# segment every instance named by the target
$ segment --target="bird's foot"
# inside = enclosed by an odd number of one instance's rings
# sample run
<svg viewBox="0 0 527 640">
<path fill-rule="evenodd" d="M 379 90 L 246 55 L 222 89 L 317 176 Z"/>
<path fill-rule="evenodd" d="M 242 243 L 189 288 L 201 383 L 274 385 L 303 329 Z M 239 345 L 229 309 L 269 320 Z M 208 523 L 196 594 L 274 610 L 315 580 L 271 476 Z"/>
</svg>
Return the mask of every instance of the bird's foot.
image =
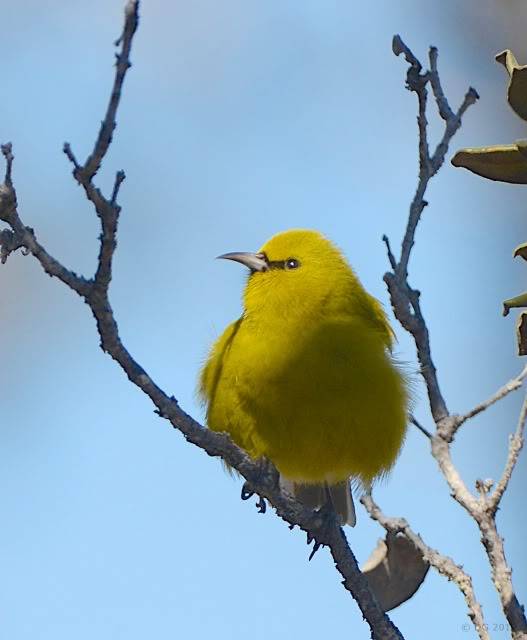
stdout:
<svg viewBox="0 0 527 640">
<path fill-rule="evenodd" d="M 314 511 L 320 517 L 320 525 L 317 527 L 319 536 L 315 537 L 313 533 L 307 531 L 307 544 L 309 545 L 313 542 L 313 547 L 308 559 L 310 562 L 320 548 L 325 545 L 316 538 L 319 537 L 323 539 L 329 537 L 330 530 L 334 530 L 335 526 L 340 526 L 339 519 L 336 513 L 332 502 L 329 499 L 318 509 Z"/>
<path fill-rule="evenodd" d="M 255 484 L 261 485 L 260 484 L 277 486 L 278 482 L 278 473 L 273 465 L 265 458 L 261 458 L 256 461 L 258 466 L 258 470 L 255 479 Z M 259 513 L 265 513 L 267 506 L 264 498 L 256 492 L 249 481 L 245 481 L 242 487 L 241 494 L 241 500 L 247 500 L 254 495 L 258 495 L 256 506 Z"/>
<path fill-rule="evenodd" d="M 249 499 L 254 495 L 258 495 L 258 501 L 256 502 L 256 506 L 259 513 L 266 513 L 266 504 L 265 499 L 261 496 L 255 493 L 250 484 L 246 481 L 242 486 L 241 495 L 241 499 L 245 501 Z"/>
</svg>

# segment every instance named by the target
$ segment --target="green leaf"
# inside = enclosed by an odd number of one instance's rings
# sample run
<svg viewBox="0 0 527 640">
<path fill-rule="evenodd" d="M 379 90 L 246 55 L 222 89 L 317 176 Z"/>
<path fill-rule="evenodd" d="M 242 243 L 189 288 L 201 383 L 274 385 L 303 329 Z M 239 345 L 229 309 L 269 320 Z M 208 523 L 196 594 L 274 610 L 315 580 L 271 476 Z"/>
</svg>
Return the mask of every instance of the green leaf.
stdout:
<svg viewBox="0 0 527 640">
<path fill-rule="evenodd" d="M 519 65 L 513 53 L 508 49 L 496 55 L 496 61 L 503 65 L 506 69 L 510 77 L 507 93 L 507 98 L 510 105 L 517 115 L 524 120 L 527 120 L 527 65 Z"/>
<path fill-rule="evenodd" d="M 527 292 L 520 295 L 504 301 L 503 304 L 503 316 L 507 316 L 511 308 L 527 307 Z"/>
<path fill-rule="evenodd" d="M 527 184 L 527 141 L 522 140 L 508 145 L 498 145 L 485 147 L 467 148 L 459 150 L 450 161 L 454 166 L 465 168 L 483 177 L 493 180 L 517 184 Z"/>
<path fill-rule="evenodd" d="M 516 247 L 513 253 L 513 257 L 521 257 L 525 260 L 527 260 L 527 243 L 524 243 Z"/>
</svg>

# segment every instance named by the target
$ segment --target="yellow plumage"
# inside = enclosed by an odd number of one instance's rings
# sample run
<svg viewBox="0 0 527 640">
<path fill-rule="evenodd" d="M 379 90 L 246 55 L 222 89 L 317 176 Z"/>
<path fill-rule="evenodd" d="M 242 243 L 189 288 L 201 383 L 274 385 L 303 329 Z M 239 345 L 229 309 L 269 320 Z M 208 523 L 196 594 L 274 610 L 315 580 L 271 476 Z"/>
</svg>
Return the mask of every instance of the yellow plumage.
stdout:
<svg viewBox="0 0 527 640">
<path fill-rule="evenodd" d="M 408 396 L 405 377 L 390 356 L 393 334 L 381 304 L 366 292 L 343 256 L 332 243 L 317 232 L 305 230 L 292 230 L 276 235 L 264 245 L 258 254 L 227 254 L 223 256 L 246 264 L 251 270 L 245 290 L 243 316 L 228 327 L 213 347 L 200 377 L 200 392 L 207 404 L 207 425 L 213 430 L 226 432 L 254 458 L 264 456 L 271 460 L 284 478 L 296 484 L 329 486 L 355 479 L 367 485 L 392 467 L 400 450 L 406 429 Z M 353 515 L 345 519 L 353 523 Z"/>
</svg>

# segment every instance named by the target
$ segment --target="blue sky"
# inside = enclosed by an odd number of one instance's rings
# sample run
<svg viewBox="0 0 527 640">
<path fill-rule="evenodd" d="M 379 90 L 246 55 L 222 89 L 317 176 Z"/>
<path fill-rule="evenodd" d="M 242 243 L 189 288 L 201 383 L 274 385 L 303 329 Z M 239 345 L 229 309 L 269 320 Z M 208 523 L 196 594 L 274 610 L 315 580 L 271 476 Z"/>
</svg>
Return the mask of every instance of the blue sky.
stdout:
<svg viewBox="0 0 527 640">
<path fill-rule="evenodd" d="M 479 91 L 482 100 L 469 111 L 453 148 L 505 142 L 525 136 L 524 127 L 504 102 L 505 76 L 492 55 L 511 44 L 508 34 L 517 20 L 513 6 L 498 12 L 493 1 L 459 3 L 448 0 L 434 7 L 414 0 L 375 3 L 212 0 L 167 3 L 145 0 L 115 138 L 98 183 L 109 189 L 116 169 L 127 171 L 120 199 L 123 207 L 111 294 L 122 337 L 135 359 L 195 417 L 203 417 L 195 398 L 195 379 L 212 341 L 239 313 L 244 271 L 212 258 L 230 250 L 255 250 L 275 232 L 292 227 L 318 228 L 342 247 L 367 288 L 389 307 L 382 276 L 387 267 L 381 234 L 399 245 L 417 175 L 415 97 L 404 90 L 405 63 L 391 54 L 391 36 L 398 32 L 422 59 L 430 43 L 438 46 L 444 88 L 456 107 L 470 83 Z M 358 639 L 369 635 L 356 606 L 343 589 L 325 550 L 308 563 L 304 536 L 239 499 L 240 484 L 171 429 L 101 350 L 89 310 L 66 288 L 43 274 L 34 260 L 16 254 L 0 270 L 1 313 L 0 544 L 0 636 L 14 640 L 212 637 L 217 639 L 319 637 L 343 632 Z M 81 158 L 89 151 L 104 110 L 112 77 L 112 44 L 121 29 L 122 1 L 1 1 L 3 64 L 0 139 L 13 141 L 20 214 L 52 254 L 87 276 L 95 269 L 98 229 L 96 217 L 72 179 L 61 146 L 67 139 Z M 500 301 L 525 289 L 525 265 L 511 261 L 512 248 L 527 235 L 523 188 L 487 182 L 447 164 L 433 181 L 410 267 L 410 282 L 420 290 L 443 390 L 451 411 L 466 411 L 519 371 L 523 362 L 515 355 L 514 314 L 503 320 Z M 490 626 L 503 622 L 476 527 L 450 498 L 422 435 L 412 430 L 392 477 L 377 489 L 376 498 L 388 515 L 404 515 L 429 544 L 450 555 L 472 574 Z M 477 477 L 499 476 L 522 397 L 516 394 L 463 428 L 454 446 L 454 459 L 471 487 Z M 474 637 L 461 629 L 467 621 L 463 600 L 455 588 L 432 571 L 418 594 L 392 614 L 406 637 Z M 527 590 L 520 503 L 527 476 L 525 455 L 520 461 L 498 519 L 520 600 Z M 383 533 L 359 507 L 357 528 L 347 532 L 353 549 L 362 563 Z M 399 357 L 415 369 L 413 345 L 396 324 Z M 430 428 L 425 391 L 419 387 L 417 416 Z M 441 132 L 431 110 L 431 136 Z"/>
</svg>

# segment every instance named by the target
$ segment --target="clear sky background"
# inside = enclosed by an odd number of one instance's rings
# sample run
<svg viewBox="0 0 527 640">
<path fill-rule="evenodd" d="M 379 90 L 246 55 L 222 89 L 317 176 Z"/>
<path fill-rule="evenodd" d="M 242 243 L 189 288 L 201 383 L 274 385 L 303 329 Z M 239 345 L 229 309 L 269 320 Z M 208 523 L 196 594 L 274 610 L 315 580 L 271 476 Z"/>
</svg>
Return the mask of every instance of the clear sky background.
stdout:
<svg viewBox="0 0 527 640">
<path fill-rule="evenodd" d="M 229 250 L 255 250 L 275 232 L 293 227 L 318 228 L 341 246 L 369 290 L 389 307 L 382 276 L 387 267 L 382 233 L 398 247 L 417 178 L 416 99 L 404 89 L 406 64 L 391 53 L 391 36 L 398 32 L 422 59 L 430 43 L 438 46 L 444 89 L 456 108 L 470 83 L 480 92 L 481 101 L 469 110 L 453 148 L 511 141 L 525 135 L 525 126 L 505 104 L 505 71 L 492 61 L 495 53 L 509 46 L 527 63 L 524 35 L 527 18 L 520 2 L 479 0 L 427 3 L 411 0 L 396 2 L 194 0 L 169 2 L 145 0 L 114 143 L 98 181 L 108 191 L 117 168 L 127 171 L 120 198 L 123 207 L 111 294 L 122 337 L 135 359 L 196 418 L 204 417 L 194 395 L 196 377 L 212 341 L 239 313 L 244 270 L 212 258 Z M 156 416 L 150 403 L 100 349 L 90 310 L 62 284 L 45 276 L 34 259 L 16 254 L 0 270 L 0 638 L 8 640 L 231 638 L 370 637 L 357 607 L 341 585 L 326 550 L 309 562 L 304 536 L 239 499 L 240 483 Z M 2 1 L 0 140 L 14 143 L 14 175 L 22 217 L 52 254 L 77 271 L 91 276 L 97 253 L 98 220 L 73 180 L 61 147 L 67 139 L 81 158 L 91 149 L 112 81 L 113 42 L 121 30 L 123 0 Z M 525 188 L 489 182 L 447 164 L 432 183 L 410 266 L 411 284 L 420 289 L 443 392 L 452 411 L 466 411 L 519 371 L 523 362 L 515 355 L 514 314 L 503 320 L 500 301 L 525 289 L 526 265 L 511 259 L 512 248 L 526 238 Z M 377 488 L 376 498 L 388 515 L 404 515 L 427 542 L 462 563 L 472 576 L 490 626 L 504 624 L 476 527 L 450 497 L 421 434 L 412 429 L 391 479 Z M 476 478 L 500 475 L 522 397 L 517 394 L 463 428 L 454 446 L 454 458 L 471 488 Z M 392 613 L 406 638 L 467 638 L 464 600 L 455 587 L 432 571 L 415 597 Z M 527 597 L 524 495 L 527 465 L 522 456 L 498 517 L 519 598 Z M 383 533 L 359 505 L 357 528 L 347 531 L 353 549 L 362 563 Z M 398 355 L 415 369 L 414 347 L 397 324 Z M 417 415 L 431 429 L 425 393 L 420 386 Z M 430 110 L 432 135 L 440 134 L 434 110 Z"/>
</svg>

